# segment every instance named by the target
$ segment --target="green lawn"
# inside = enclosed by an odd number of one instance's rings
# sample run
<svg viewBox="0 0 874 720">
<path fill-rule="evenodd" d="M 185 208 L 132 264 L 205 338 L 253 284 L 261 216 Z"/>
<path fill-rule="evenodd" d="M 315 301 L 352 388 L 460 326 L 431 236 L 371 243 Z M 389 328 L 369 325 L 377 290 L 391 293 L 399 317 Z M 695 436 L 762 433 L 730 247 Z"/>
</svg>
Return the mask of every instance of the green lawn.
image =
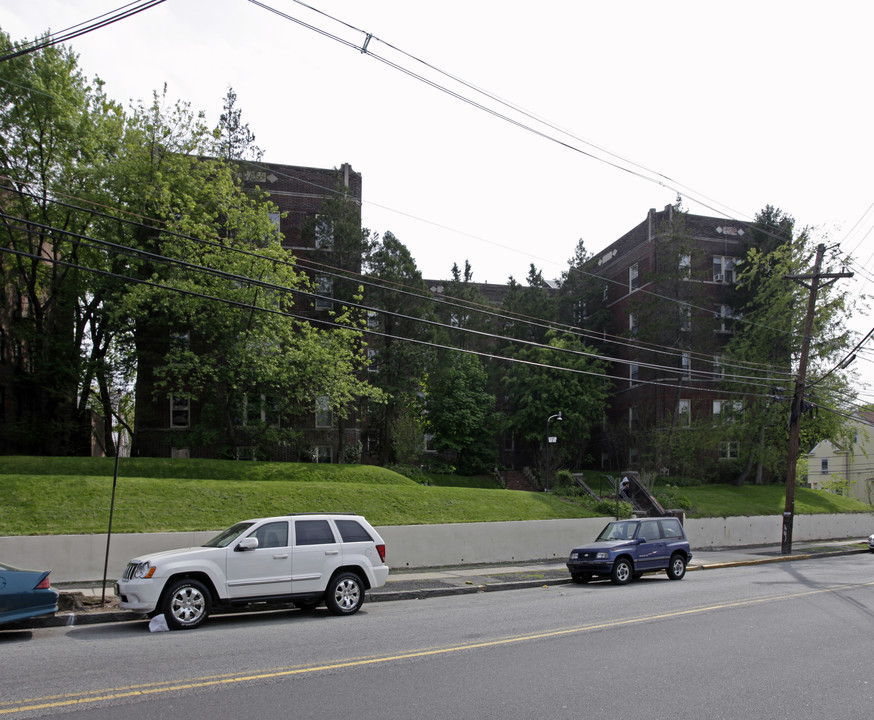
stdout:
<svg viewBox="0 0 874 720">
<path fill-rule="evenodd" d="M 113 532 L 137 532 L 217 530 L 243 518 L 311 511 L 359 512 L 376 525 L 428 524 L 591 517 L 597 514 L 586 506 L 550 493 L 500 490 L 491 478 L 460 478 L 443 475 L 428 475 L 429 485 L 420 484 L 393 471 L 372 466 L 157 459 L 121 459 L 113 520 Z M 114 459 L 0 457 L 0 535 L 104 533 L 108 526 L 114 467 Z M 784 494 L 783 486 L 735 486 L 711 485 L 684 487 L 679 490 L 692 504 L 689 516 L 772 515 L 783 512 Z M 799 488 L 796 500 L 796 513 L 847 512 L 871 512 L 871 506 L 827 493 Z"/>
</svg>

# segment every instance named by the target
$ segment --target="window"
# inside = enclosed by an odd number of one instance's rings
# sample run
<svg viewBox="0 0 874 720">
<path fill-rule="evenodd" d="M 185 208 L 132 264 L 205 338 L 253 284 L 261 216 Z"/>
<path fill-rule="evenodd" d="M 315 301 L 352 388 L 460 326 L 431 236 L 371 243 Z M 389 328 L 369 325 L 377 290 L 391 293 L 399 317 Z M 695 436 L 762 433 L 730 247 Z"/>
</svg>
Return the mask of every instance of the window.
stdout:
<svg viewBox="0 0 874 720">
<path fill-rule="evenodd" d="M 327 520 L 297 520 L 295 523 L 295 545 L 307 545 L 332 544 L 336 542 L 330 526 Z"/>
<path fill-rule="evenodd" d="M 679 521 L 675 518 L 669 518 L 667 519 L 663 519 L 659 521 L 661 526 L 662 537 L 667 539 L 674 538 L 682 538 L 682 532 Z"/>
<path fill-rule="evenodd" d="M 316 290 L 317 296 L 315 300 L 315 309 L 330 309 L 333 305 L 331 298 L 333 294 L 333 279 L 324 275 L 317 276 L 317 286 Z"/>
<path fill-rule="evenodd" d="M 633 264 L 635 265 L 630 266 L 628 271 L 629 275 L 629 292 L 633 292 L 637 290 L 639 286 L 639 277 L 638 264 Z"/>
<path fill-rule="evenodd" d="M 720 355 L 715 355 L 713 365 L 713 373 L 716 378 L 721 379 L 725 377 L 724 356 Z"/>
<path fill-rule="evenodd" d="M 735 259 L 727 256 L 713 256 L 713 281 L 720 283 L 733 283 L 735 280 Z"/>
<path fill-rule="evenodd" d="M 367 348 L 368 372 L 378 372 L 379 367 L 377 362 L 378 352 L 375 348 Z"/>
<path fill-rule="evenodd" d="M 714 316 L 716 319 L 716 332 L 727 333 L 734 333 L 734 321 L 736 317 L 732 308 L 727 305 L 717 305 L 714 311 Z"/>
<path fill-rule="evenodd" d="M 432 433 L 426 433 L 423 437 L 423 448 L 424 452 L 429 453 L 436 453 L 437 451 L 435 443 L 435 435 Z"/>
<path fill-rule="evenodd" d="M 315 427 L 320 428 L 329 428 L 333 426 L 333 415 L 329 396 L 325 395 L 321 395 L 316 397 Z"/>
<path fill-rule="evenodd" d="M 635 386 L 639 381 L 639 365 L 633 362 L 629 367 L 629 371 L 630 385 Z"/>
<path fill-rule="evenodd" d="M 605 284 L 603 288 L 603 298 L 602 298 L 604 302 L 608 301 L 609 293 L 609 288 L 607 284 Z"/>
<path fill-rule="evenodd" d="M 333 460 L 333 447 L 326 445 L 320 445 L 315 448 L 315 463 L 325 463 L 330 464 Z"/>
<path fill-rule="evenodd" d="M 742 417 L 743 411 L 743 405 L 741 401 L 733 400 L 713 400 L 713 416 L 715 422 L 733 422 Z"/>
<path fill-rule="evenodd" d="M 628 425 L 629 429 L 633 429 L 636 425 L 637 421 L 637 412 L 636 407 L 632 406 L 628 408 Z"/>
<path fill-rule="evenodd" d="M 170 428 L 188 427 L 190 423 L 190 402 L 188 398 L 184 398 L 171 394 L 170 397 Z"/>
<path fill-rule="evenodd" d="M 828 458 L 825 458 L 821 459 L 821 474 L 829 474 L 829 460 Z"/>
<path fill-rule="evenodd" d="M 332 221 L 326 217 L 317 215 L 315 227 L 315 248 L 320 249 L 329 250 L 333 249 L 334 241 L 334 234 Z"/>
<path fill-rule="evenodd" d="M 379 327 L 379 314 L 375 311 L 369 310 L 366 314 L 367 320 L 366 320 L 368 328 L 374 329 Z"/>
<path fill-rule="evenodd" d="M 650 541 L 655 541 L 661 539 L 661 533 L 659 528 L 659 524 L 657 520 L 647 520 L 640 523 L 640 527 L 638 531 L 638 537 Z"/>
<path fill-rule="evenodd" d="M 739 441 L 725 441 L 719 443 L 719 460 L 726 460 L 737 459 L 739 456 Z"/>
<path fill-rule="evenodd" d="M 678 403 L 678 424 L 681 426 L 688 427 L 691 423 L 691 399 L 680 399 Z"/>
<path fill-rule="evenodd" d="M 639 328 L 638 318 L 637 313 L 629 313 L 629 332 L 632 337 L 637 337 Z"/>
<path fill-rule="evenodd" d="M 279 521 L 263 524 L 249 536 L 258 538 L 258 548 L 279 548 L 288 546 L 288 521 Z"/>
<path fill-rule="evenodd" d="M 689 378 L 691 375 L 691 353 L 688 351 L 683 351 L 681 357 L 681 366 L 682 376 L 685 378 Z"/>
<path fill-rule="evenodd" d="M 335 520 L 336 524 L 341 536 L 343 542 L 372 542 L 373 540 L 367 531 L 357 521 L 351 520 Z"/>
<path fill-rule="evenodd" d="M 687 254 L 684 254 L 679 257 L 678 267 L 680 278 L 687 280 L 691 278 L 691 255 Z"/>
<path fill-rule="evenodd" d="M 272 236 L 267 239 L 275 241 L 279 239 L 280 232 L 280 228 L 281 214 L 278 212 L 268 212 L 269 219 L 273 226 L 273 231 Z"/>
<path fill-rule="evenodd" d="M 680 329 L 684 331 L 690 331 L 692 322 L 691 319 L 691 306 L 687 303 L 680 303 L 679 308 L 679 317 Z"/>
</svg>

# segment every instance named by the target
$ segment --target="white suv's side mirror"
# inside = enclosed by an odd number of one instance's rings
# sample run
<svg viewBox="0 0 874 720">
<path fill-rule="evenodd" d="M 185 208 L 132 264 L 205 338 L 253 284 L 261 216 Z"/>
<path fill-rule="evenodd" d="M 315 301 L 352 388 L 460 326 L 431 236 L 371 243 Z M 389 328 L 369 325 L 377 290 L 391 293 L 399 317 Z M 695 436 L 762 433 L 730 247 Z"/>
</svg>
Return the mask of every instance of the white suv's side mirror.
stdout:
<svg viewBox="0 0 874 720">
<path fill-rule="evenodd" d="M 243 551 L 255 549 L 259 546 L 259 542 L 257 537 L 251 536 L 242 539 L 233 550 L 238 551 Z"/>
</svg>

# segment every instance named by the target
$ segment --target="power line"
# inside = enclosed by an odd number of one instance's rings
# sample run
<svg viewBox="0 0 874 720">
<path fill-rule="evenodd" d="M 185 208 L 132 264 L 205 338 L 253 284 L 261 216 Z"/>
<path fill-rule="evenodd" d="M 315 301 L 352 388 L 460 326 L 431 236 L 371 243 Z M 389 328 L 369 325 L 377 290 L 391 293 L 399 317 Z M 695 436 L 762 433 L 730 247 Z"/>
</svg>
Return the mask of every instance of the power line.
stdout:
<svg viewBox="0 0 874 720">
<path fill-rule="evenodd" d="M 132 2 L 117 9 L 96 17 L 91 20 L 80 23 L 58 33 L 45 35 L 42 39 L 20 46 L 16 51 L 0 57 L 0 62 L 5 61 L 41 50 L 54 45 L 71 40 L 137 14 L 164 2 L 166 0 L 145 0 L 137 7 L 131 8 L 131 6 L 138 5 L 138 2 Z M 110 13 L 116 13 L 109 17 Z"/>
</svg>

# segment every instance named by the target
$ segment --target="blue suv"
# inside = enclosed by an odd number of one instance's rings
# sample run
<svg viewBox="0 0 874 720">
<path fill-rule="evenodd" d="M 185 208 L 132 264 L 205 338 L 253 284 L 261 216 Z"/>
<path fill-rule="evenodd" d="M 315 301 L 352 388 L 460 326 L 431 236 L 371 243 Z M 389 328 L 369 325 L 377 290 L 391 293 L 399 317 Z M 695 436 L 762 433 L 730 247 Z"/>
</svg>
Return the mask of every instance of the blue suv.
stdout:
<svg viewBox="0 0 874 720">
<path fill-rule="evenodd" d="M 671 580 L 683 579 L 692 553 L 681 523 L 675 517 L 633 519 L 611 522 L 606 526 L 593 543 L 575 548 L 571 552 L 567 563 L 573 582 L 584 583 L 596 577 L 609 577 L 614 584 L 623 585 L 647 572 L 665 570 Z"/>
</svg>

